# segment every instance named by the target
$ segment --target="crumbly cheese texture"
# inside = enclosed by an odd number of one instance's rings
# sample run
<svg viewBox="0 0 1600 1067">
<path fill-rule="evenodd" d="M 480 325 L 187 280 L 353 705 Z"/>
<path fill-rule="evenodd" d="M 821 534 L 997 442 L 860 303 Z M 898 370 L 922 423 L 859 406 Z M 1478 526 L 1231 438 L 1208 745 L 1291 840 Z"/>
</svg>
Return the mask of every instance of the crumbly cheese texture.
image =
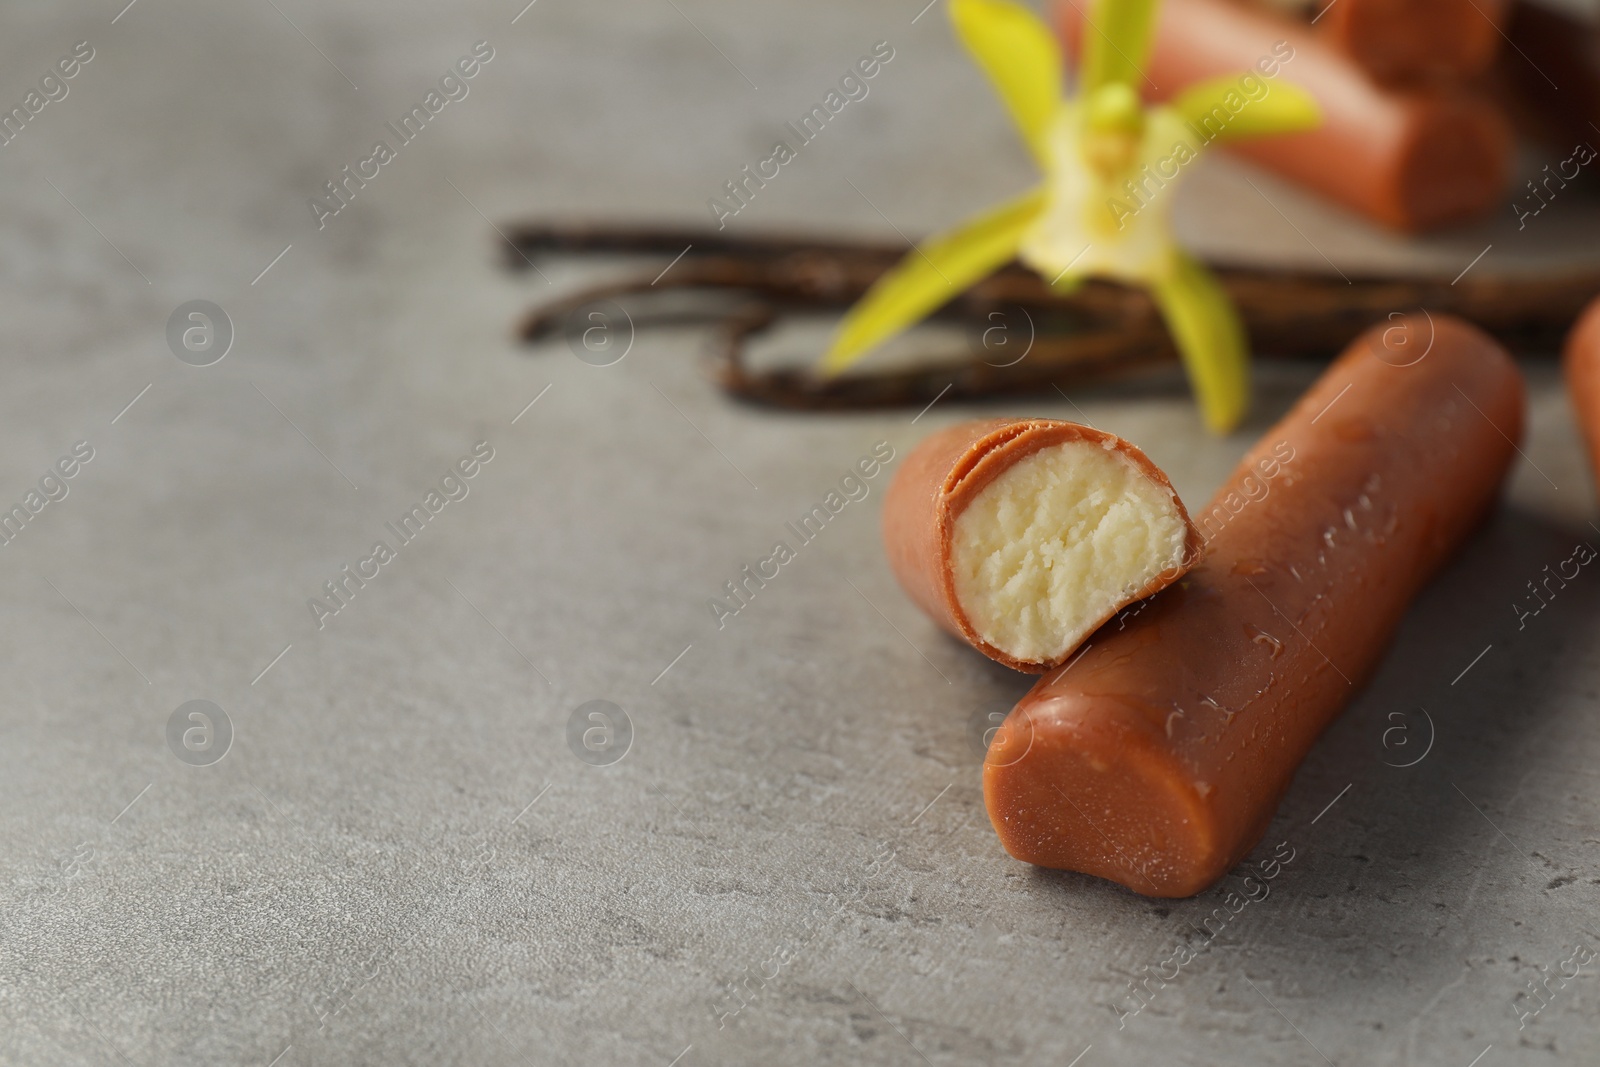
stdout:
<svg viewBox="0 0 1600 1067">
<path fill-rule="evenodd" d="M 973 629 L 984 641 L 1019 660 L 1047 664 L 1061 659 L 1110 614 L 1131 601 L 1161 573 L 1178 565 L 1185 555 L 1188 527 L 1171 490 L 1158 483 L 1121 452 L 1100 443 L 1076 441 L 1047 447 L 1015 463 L 984 488 L 955 520 L 951 555 L 956 596 Z"/>
</svg>

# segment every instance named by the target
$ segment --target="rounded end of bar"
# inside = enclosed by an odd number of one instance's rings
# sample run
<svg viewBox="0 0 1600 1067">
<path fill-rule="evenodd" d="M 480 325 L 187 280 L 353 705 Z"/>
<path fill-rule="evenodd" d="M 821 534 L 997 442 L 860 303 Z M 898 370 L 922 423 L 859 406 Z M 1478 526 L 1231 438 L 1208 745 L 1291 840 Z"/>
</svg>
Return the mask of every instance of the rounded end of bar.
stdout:
<svg viewBox="0 0 1600 1067">
<path fill-rule="evenodd" d="M 1156 741 L 1128 723 L 1148 721 L 1141 713 L 1131 715 L 1113 699 L 1072 694 L 1019 704 L 989 747 L 984 769 L 984 797 L 990 819 L 1009 855 L 1040 867 L 1073 870 L 1112 880 L 1144 896 L 1185 897 L 1200 893 L 1225 874 L 1231 863 L 1201 791 Z"/>
<path fill-rule="evenodd" d="M 1328 8 L 1316 26 L 1322 36 L 1350 56 L 1381 83 L 1408 83 L 1427 79 L 1464 80 L 1483 73 L 1492 65 L 1502 40 L 1500 35 L 1507 17 L 1505 0 L 1355 0 Z"/>
<path fill-rule="evenodd" d="M 1515 141 L 1509 122 L 1492 103 L 1470 95 L 1421 95 L 1413 101 L 1411 127 L 1397 171 L 1396 215 L 1389 221 L 1398 228 L 1413 232 L 1426 231 L 1480 217 L 1494 208 L 1510 187 Z"/>
</svg>

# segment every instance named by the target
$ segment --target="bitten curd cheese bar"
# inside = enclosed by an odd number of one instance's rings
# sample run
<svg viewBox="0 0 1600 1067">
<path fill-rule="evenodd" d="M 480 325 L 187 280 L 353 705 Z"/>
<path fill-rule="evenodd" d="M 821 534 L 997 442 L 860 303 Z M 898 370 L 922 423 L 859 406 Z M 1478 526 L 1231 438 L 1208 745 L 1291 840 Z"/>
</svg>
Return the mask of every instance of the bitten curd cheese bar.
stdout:
<svg viewBox="0 0 1600 1067">
<path fill-rule="evenodd" d="M 1501 346 L 1473 326 L 1446 316 L 1414 315 L 1373 329 L 1353 343 L 1288 415 L 1251 450 L 1215 499 L 1247 501 L 1265 463 L 1277 462 L 1270 493 L 1226 513 L 1195 569 L 1124 619 L 1125 625 L 1093 635 L 1082 655 L 1041 679 L 1015 708 L 990 747 L 983 772 L 986 807 L 1005 848 L 1021 861 L 1095 874 L 1152 897 L 1196 895 L 1219 879 L 1258 843 L 1308 749 L 1372 674 L 1412 599 L 1478 525 L 1499 493 L 1523 426 L 1524 390 L 1520 373 Z"/>
<path fill-rule="evenodd" d="M 886 494 L 882 532 L 890 564 L 903 589 L 937 623 L 993 659 L 1019 670 L 1040 673 L 1066 660 L 1086 636 L 1128 604 L 1161 589 L 1185 573 L 1198 559 L 1200 537 L 1168 479 L 1138 448 L 1111 434 L 1076 423 L 1039 419 L 993 419 L 964 422 L 930 435 L 908 455 Z"/>
</svg>

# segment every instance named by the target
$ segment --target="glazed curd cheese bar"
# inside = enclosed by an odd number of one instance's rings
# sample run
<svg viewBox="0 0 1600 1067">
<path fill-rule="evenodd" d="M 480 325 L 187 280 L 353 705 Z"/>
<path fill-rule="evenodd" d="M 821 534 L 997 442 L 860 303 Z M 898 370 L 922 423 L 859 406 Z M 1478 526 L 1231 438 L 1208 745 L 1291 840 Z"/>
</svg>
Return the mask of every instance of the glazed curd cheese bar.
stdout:
<svg viewBox="0 0 1600 1067">
<path fill-rule="evenodd" d="M 1005 848 L 1016 858 L 1042 866 L 1087 872 L 1157 898 L 1190 896 L 1211 886 L 1258 843 L 1308 749 L 1372 674 L 1413 598 L 1474 530 L 1494 502 L 1515 454 L 1525 415 L 1522 377 L 1505 350 L 1475 327 L 1446 316 L 1415 315 L 1375 328 L 1354 342 L 1282 421 L 1247 455 L 1216 499 L 1245 499 L 1264 462 L 1292 452 L 1266 496 L 1237 508 L 1205 546 L 1204 560 L 1116 627 L 1093 635 L 1083 655 L 1043 677 L 1015 708 L 990 747 L 983 772 L 986 808 Z"/>
<path fill-rule="evenodd" d="M 1299 85 L 1314 97 L 1321 111 L 1321 125 L 1303 133 L 1236 142 L 1229 150 L 1388 227 L 1415 233 L 1475 218 L 1499 207 L 1511 181 L 1514 145 L 1510 122 L 1488 98 L 1454 83 L 1401 89 L 1381 87 L 1358 64 L 1308 26 L 1225 0 L 1163 0 L 1141 91 L 1153 100 L 1168 100 L 1189 85 L 1219 76 L 1249 72 L 1265 78 L 1269 94 L 1274 78 Z M 1071 55 L 1083 32 L 1085 0 L 1060 0 L 1058 16 Z"/>
</svg>

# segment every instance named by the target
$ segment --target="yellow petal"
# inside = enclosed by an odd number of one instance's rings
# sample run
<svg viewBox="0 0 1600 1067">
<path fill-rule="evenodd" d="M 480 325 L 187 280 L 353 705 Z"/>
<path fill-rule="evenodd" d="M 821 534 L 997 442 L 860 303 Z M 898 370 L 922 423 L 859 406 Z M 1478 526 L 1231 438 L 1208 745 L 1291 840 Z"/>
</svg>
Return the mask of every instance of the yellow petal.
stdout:
<svg viewBox="0 0 1600 1067">
<path fill-rule="evenodd" d="M 1043 209 L 1046 193 L 1043 187 L 1011 200 L 918 247 L 879 280 L 846 315 L 821 363 L 824 374 L 841 372 L 878 345 L 915 324 L 1015 257 L 1023 232 Z"/>
<path fill-rule="evenodd" d="M 1082 40 L 1078 92 L 1086 95 L 1111 82 L 1140 83 L 1143 79 L 1143 67 L 1150 49 L 1158 5 L 1157 0 L 1099 0 L 1091 5 L 1091 0 L 1069 0 L 1075 4 L 1088 6 L 1081 35 Z"/>
<path fill-rule="evenodd" d="M 1201 264 L 1186 255 L 1177 252 L 1170 271 L 1152 281 L 1151 291 L 1175 340 L 1207 426 L 1215 433 L 1226 433 L 1236 427 L 1248 408 L 1250 392 L 1247 340 L 1244 329 L 1228 297 L 1213 276 Z"/>
<path fill-rule="evenodd" d="M 1267 136 L 1304 131 L 1315 127 L 1321 123 L 1321 111 L 1314 98 L 1299 86 L 1287 83 L 1268 83 L 1248 73 L 1223 76 L 1194 84 L 1178 95 L 1171 105 L 1207 141 Z M 1266 94 L 1254 99 L 1246 89 L 1249 84 L 1255 86 L 1254 92 Z"/>
<path fill-rule="evenodd" d="M 958 37 L 990 78 L 1037 161 L 1047 163 L 1046 134 L 1063 95 L 1063 62 L 1054 34 L 1035 14 L 1012 0 L 950 0 L 950 16 Z"/>
</svg>

